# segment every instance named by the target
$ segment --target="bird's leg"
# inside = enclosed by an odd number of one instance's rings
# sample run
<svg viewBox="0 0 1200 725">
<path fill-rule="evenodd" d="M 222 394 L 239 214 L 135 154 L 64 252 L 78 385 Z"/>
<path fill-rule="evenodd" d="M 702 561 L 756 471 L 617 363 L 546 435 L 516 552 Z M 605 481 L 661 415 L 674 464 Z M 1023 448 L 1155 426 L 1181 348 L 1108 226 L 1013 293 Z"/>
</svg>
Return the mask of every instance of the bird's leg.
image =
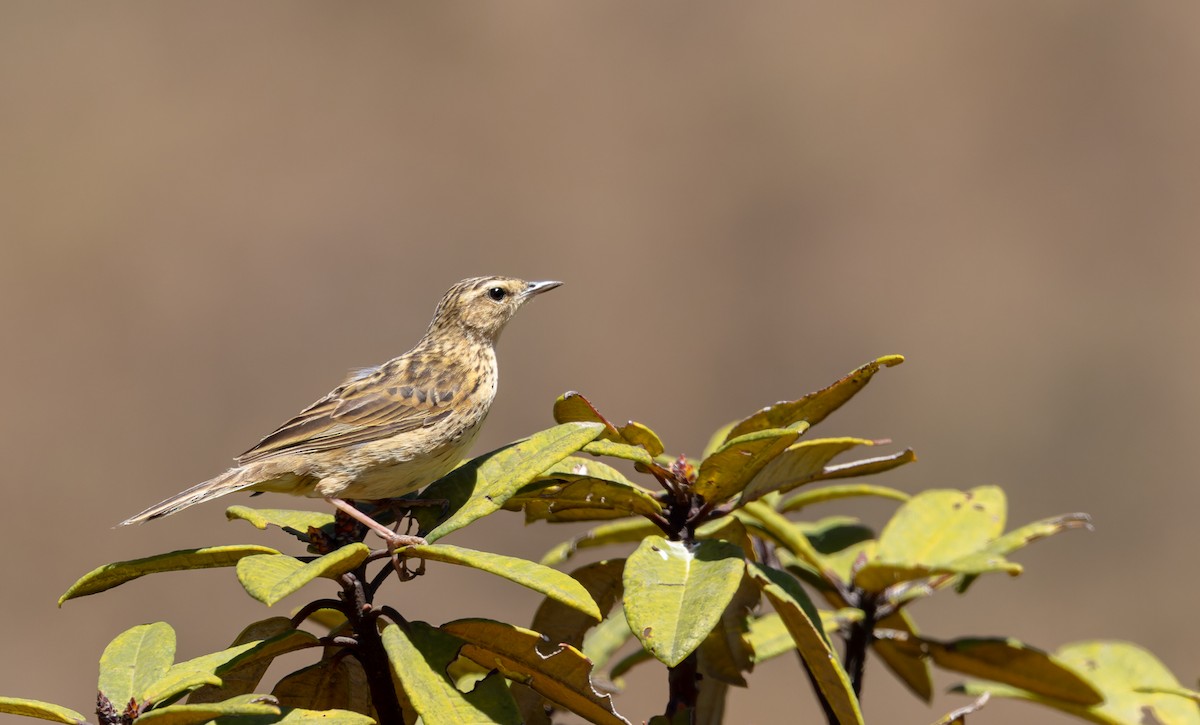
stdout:
<svg viewBox="0 0 1200 725">
<path fill-rule="evenodd" d="M 398 534 L 403 519 L 407 518 L 405 525 L 407 531 L 411 531 L 414 522 L 413 509 L 420 507 L 436 507 L 440 508 L 439 521 L 445 518 L 450 503 L 449 499 L 431 499 L 401 498 L 397 499 L 385 499 L 372 502 L 377 506 L 386 507 L 396 519 L 392 530 Z"/>
<path fill-rule="evenodd" d="M 427 541 L 423 537 L 408 535 L 402 535 L 392 530 L 360 511 L 350 503 L 336 497 L 326 496 L 325 500 L 335 507 L 357 520 L 375 532 L 387 543 L 390 553 L 393 566 L 402 581 L 410 580 L 424 573 L 424 563 L 423 559 L 417 571 L 411 573 L 406 566 L 407 559 L 402 562 L 396 551 L 401 547 L 412 545 L 426 545 Z"/>
<path fill-rule="evenodd" d="M 428 544 L 423 537 L 408 535 L 402 535 L 395 532 L 371 518 L 346 501 L 332 496 L 326 496 L 325 500 L 335 507 L 349 515 L 369 528 L 385 540 L 391 549 L 412 545 L 423 545 Z"/>
</svg>

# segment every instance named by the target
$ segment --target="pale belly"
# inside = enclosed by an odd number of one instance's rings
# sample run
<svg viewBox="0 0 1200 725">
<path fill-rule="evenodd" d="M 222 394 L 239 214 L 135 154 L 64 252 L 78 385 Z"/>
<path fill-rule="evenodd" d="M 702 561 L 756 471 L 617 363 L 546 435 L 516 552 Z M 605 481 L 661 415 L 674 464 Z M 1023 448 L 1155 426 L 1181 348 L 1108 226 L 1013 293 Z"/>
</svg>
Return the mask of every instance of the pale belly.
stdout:
<svg viewBox="0 0 1200 725">
<path fill-rule="evenodd" d="M 374 442 L 346 450 L 339 460 L 324 471 L 316 472 L 321 480 L 306 495 L 315 497 L 334 496 L 345 499 L 360 500 L 375 500 L 399 497 L 420 489 L 447 474 L 466 456 L 482 425 L 481 420 L 456 438 L 423 455 L 414 455 L 412 450 L 399 449 L 388 441 Z"/>
</svg>

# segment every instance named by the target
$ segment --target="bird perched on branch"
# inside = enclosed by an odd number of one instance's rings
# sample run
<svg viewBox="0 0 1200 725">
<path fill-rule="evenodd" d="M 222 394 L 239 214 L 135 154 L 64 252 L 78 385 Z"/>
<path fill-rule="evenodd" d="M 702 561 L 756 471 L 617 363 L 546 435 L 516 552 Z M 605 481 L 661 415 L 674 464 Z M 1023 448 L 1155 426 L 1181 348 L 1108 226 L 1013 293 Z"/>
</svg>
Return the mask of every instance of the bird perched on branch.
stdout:
<svg viewBox="0 0 1200 725">
<path fill-rule="evenodd" d="M 494 345 L 507 322 L 530 298 L 561 285 L 556 281 L 529 282 L 509 277 L 476 277 L 453 284 L 439 303 L 427 332 L 412 350 L 379 366 L 353 372 L 347 380 L 238 457 L 234 468 L 169 498 L 120 523 L 127 525 L 166 516 L 196 504 L 241 490 L 320 497 L 370 527 L 394 545 L 413 543 L 415 538 L 400 536 L 363 513 L 345 500 L 378 500 L 398 497 L 416 491 L 452 470 L 469 448 L 480 429 L 496 393 L 498 376 Z"/>
</svg>

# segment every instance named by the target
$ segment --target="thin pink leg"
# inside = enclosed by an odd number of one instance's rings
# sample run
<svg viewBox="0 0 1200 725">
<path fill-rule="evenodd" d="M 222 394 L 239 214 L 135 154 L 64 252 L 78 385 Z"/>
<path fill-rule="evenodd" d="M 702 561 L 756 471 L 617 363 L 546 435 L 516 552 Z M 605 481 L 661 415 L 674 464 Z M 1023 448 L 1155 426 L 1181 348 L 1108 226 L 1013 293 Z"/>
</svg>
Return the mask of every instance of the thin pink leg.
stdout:
<svg viewBox="0 0 1200 725">
<path fill-rule="evenodd" d="M 403 535 L 397 533 L 376 521 L 342 499 L 326 495 L 325 500 L 332 505 L 371 529 L 387 542 L 390 547 L 394 549 L 402 546 L 417 545 L 427 545 L 426 540 L 419 536 Z"/>
</svg>

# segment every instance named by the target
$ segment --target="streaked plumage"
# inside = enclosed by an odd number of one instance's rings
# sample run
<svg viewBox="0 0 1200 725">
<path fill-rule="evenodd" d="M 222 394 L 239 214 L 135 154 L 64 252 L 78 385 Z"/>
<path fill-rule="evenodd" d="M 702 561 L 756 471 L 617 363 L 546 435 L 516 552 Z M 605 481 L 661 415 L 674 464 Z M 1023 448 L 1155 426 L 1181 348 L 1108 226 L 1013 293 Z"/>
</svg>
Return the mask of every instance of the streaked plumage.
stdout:
<svg viewBox="0 0 1200 725">
<path fill-rule="evenodd" d="M 449 289 L 439 304 L 426 334 L 412 350 L 379 366 L 355 371 L 339 386 L 288 421 L 236 459 L 238 466 L 180 493 L 124 521 L 126 525 L 169 515 L 189 506 L 240 490 L 278 492 L 326 498 L 345 511 L 348 507 L 341 499 L 373 500 L 397 497 L 419 489 L 450 471 L 465 454 L 480 429 L 495 396 L 498 376 L 494 345 L 501 331 L 518 309 L 533 296 L 558 286 L 558 282 L 528 282 L 504 276 L 465 279 Z"/>
</svg>

